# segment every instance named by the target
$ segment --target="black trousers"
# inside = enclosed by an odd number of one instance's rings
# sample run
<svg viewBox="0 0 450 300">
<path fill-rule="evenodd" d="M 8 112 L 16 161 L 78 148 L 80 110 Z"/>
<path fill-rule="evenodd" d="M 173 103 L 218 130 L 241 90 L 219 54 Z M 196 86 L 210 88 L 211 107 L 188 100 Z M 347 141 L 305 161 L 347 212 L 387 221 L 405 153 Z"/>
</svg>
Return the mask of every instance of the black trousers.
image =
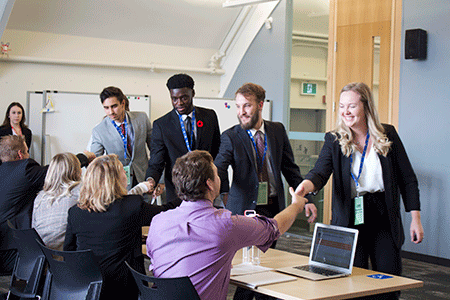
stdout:
<svg viewBox="0 0 450 300">
<path fill-rule="evenodd" d="M 379 192 L 364 195 L 364 224 L 350 226 L 359 230 L 356 252 L 355 255 L 354 266 L 369 269 L 369 262 L 373 270 L 400 276 L 402 272 L 401 254 L 399 249 L 395 244 L 391 232 L 384 196 L 384 192 Z M 357 299 L 398 299 L 400 292 L 394 292 L 361 298 Z"/>
<path fill-rule="evenodd" d="M 234 295 L 233 300 L 249 300 L 253 299 L 253 297 L 257 300 L 271 300 L 278 299 L 273 297 L 258 293 L 251 290 L 245 289 L 246 288 L 237 287 L 236 291 Z M 279 210 L 278 201 L 277 197 L 271 199 L 272 204 L 266 205 L 257 206 L 255 210 L 257 214 L 266 216 L 272 218 L 277 214 Z M 270 248 L 275 248 L 276 244 L 276 241 L 274 241 Z"/>
</svg>

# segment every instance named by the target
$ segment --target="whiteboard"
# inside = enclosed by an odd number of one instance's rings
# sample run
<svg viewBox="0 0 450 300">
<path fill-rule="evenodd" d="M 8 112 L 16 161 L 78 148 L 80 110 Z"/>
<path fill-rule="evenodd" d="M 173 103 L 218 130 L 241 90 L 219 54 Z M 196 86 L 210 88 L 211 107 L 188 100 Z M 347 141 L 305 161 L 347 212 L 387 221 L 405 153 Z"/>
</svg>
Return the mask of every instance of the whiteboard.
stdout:
<svg viewBox="0 0 450 300">
<path fill-rule="evenodd" d="M 194 105 L 197 106 L 213 109 L 216 112 L 218 119 L 221 133 L 226 130 L 235 125 L 239 124 L 238 117 L 237 119 L 236 103 L 235 99 L 213 98 L 194 98 L 193 101 Z M 265 100 L 264 103 L 262 114 L 263 119 L 267 120 L 271 120 L 271 108 L 272 102 L 269 100 Z"/>
<path fill-rule="evenodd" d="M 42 162 L 41 158 L 42 134 L 42 124 L 43 126 L 42 118 L 43 118 L 42 114 L 35 114 L 36 111 L 40 111 L 45 104 L 42 90 L 41 92 L 27 92 L 27 102 L 26 115 L 27 125 L 32 131 L 32 142 L 29 151 L 30 157 L 38 162 Z"/>
<path fill-rule="evenodd" d="M 51 158 L 56 154 L 63 152 L 79 153 L 86 149 L 91 135 L 92 129 L 106 116 L 98 94 L 90 93 L 59 92 L 53 91 L 45 91 L 41 94 L 34 92 L 30 92 L 28 98 L 30 110 L 30 126 L 31 130 L 38 132 L 37 128 L 42 128 L 41 133 L 41 144 L 39 154 L 34 148 L 34 154 L 36 158 L 40 157 L 41 164 L 48 164 Z M 150 97 L 146 95 L 129 95 L 130 111 L 144 111 L 149 117 L 150 113 Z M 47 102 L 51 101 L 54 111 L 48 112 L 40 112 Z"/>
</svg>

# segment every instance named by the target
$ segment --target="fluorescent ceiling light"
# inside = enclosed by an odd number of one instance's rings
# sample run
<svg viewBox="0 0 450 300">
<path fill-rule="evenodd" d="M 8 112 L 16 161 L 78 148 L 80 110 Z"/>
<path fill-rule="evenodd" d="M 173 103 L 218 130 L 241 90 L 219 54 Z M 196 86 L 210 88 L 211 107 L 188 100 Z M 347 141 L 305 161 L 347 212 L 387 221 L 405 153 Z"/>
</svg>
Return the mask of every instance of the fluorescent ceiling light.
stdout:
<svg viewBox="0 0 450 300">
<path fill-rule="evenodd" d="M 251 5 L 265 2 L 278 1 L 276 0 L 233 0 L 235 1 L 230 0 L 226 0 L 223 4 L 223 7 L 233 7 L 240 6 Z"/>
</svg>

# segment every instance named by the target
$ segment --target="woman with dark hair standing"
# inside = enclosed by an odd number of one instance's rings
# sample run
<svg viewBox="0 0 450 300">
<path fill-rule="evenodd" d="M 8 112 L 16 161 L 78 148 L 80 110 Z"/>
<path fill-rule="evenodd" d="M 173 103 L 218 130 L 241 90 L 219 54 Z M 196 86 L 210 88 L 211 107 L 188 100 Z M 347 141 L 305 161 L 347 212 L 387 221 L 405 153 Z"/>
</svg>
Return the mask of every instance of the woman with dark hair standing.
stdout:
<svg viewBox="0 0 450 300">
<path fill-rule="evenodd" d="M 0 127 L 0 137 L 7 135 L 13 135 L 24 136 L 27 147 L 30 148 L 31 144 L 32 134 L 31 130 L 24 124 L 25 120 L 25 114 L 23 106 L 17 102 L 12 102 L 8 107 L 6 111 L 5 118 L 3 123 Z"/>
<path fill-rule="evenodd" d="M 370 88 L 365 84 L 360 82 L 347 84 L 341 91 L 339 102 L 339 112 L 337 128 L 325 134 L 325 142 L 314 168 L 305 176 L 305 180 L 297 188 L 296 193 L 302 195 L 321 190 L 333 173 L 332 224 L 359 229 L 359 234 L 355 256 L 354 267 L 369 268 L 369 259 L 373 270 L 401 276 L 402 267 L 400 252 L 405 239 L 400 210 L 400 199 L 402 199 L 406 211 L 411 213 L 412 219 L 409 232 L 411 242 L 418 244 L 423 240 L 424 234 L 421 222 L 418 182 L 404 147 L 394 126 L 380 123 Z M 377 295 L 376 299 L 398 299 L 398 293 Z"/>
</svg>

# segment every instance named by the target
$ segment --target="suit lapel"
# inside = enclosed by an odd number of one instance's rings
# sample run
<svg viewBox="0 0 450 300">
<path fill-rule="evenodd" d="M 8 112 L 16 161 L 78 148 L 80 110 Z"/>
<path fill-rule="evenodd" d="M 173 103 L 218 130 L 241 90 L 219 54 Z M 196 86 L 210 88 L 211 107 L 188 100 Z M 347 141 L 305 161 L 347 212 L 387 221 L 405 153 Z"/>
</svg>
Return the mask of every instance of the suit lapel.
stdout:
<svg viewBox="0 0 450 300">
<path fill-rule="evenodd" d="M 182 132 L 180 123 L 179 116 L 175 110 L 174 108 L 171 112 L 170 117 L 170 124 L 167 125 L 173 128 L 172 132 L 174 140 L 179 141 L 180 145 L 180 147 L 184 147 L 188 152 Z"/>
<path fill-rule="evenodd" d="M 201 149 L 200 144 L 201 146 L 201 141 L 203 134 L 204 127 L 203 127 L 205 121 L 204 119 L 204 115 L 203 115 L 201 110 L 196 107 L 195 108 L 195 115 L 196 127 L 197 133 L 195 137 L 195 149 Z M 202 126 L 198 126 L 199 122 L 200 120 L 202 125 Z"/>
<path fill-rule="evenodd" d="M 382 171 L 383 182 L 385 191 L 393 191 L 391 176 L 392 175 L 390 171 L 391 169 L 389 166 L 389 160 L 388 158 L 383 156 L 384 155 L 377 154 L 380 160 Z M 385 193 L 386 197 L 385 197 L 387 208 L 388 210 L 392 209 L 393 206 L 392 197 L 389 195 L 393 195 L 390 193 Z"/>
<path fill-rule="evenodd" d="M 269 122 L 265 121 L 264 120 L 265 134 L 267 139 L 268 153 L 270 153 L 270 157 L 271 169 L 275 171 L 274 166 L 276 165 L 275 160 L 275 158 L 279 157 L 277 151 L 279 148 L 276 144 L 276 134 L 274 131 L 274 129 Z"/>
<path fill-rule="evenodd" d="M 134 117 L 134 115 L 128 112 L 126 112 L 129 122 L 128 122 L 130 126 L 131 123 L 131 126 L 133 134 L 133 146 L 131 156 L 132 154 L 132 160 L 133 158 L 135 153 L 136 145 L 136 141 L 139 140 L 140 136 L 138 136 L 139 132 L 141 132 L 138 127 L 139 127 L 139 124 L 137 124 L 136 120 Z"/>
<path fill-rule="evenodd" d="M 350 201 L 346 204 L 351 206 L 351 195 L 351 180 L 353 180 L 351 177 L 350 172 L 351 168 L 350 163 L 350 158 L 342 154 L 339 147 L 339 152 L 341 153 L 342 157 L 342 164 L 341 168 L 343 169 L 342 173 L 343 179 L 342 177 L 343 182 L 345 197 L 346 201 Z"/>
<path fill-rule="evenodd" d="M 251 161 L 252 166 L 253 170 L 257 170 L 255 159 L 253 146 L 249 136 L 246 130 L 242 129 L 241 125 L 237 125 L 238 135 L 239 139 L 243 146 L 248 157 L 249 161 Z"/>
</svg>

